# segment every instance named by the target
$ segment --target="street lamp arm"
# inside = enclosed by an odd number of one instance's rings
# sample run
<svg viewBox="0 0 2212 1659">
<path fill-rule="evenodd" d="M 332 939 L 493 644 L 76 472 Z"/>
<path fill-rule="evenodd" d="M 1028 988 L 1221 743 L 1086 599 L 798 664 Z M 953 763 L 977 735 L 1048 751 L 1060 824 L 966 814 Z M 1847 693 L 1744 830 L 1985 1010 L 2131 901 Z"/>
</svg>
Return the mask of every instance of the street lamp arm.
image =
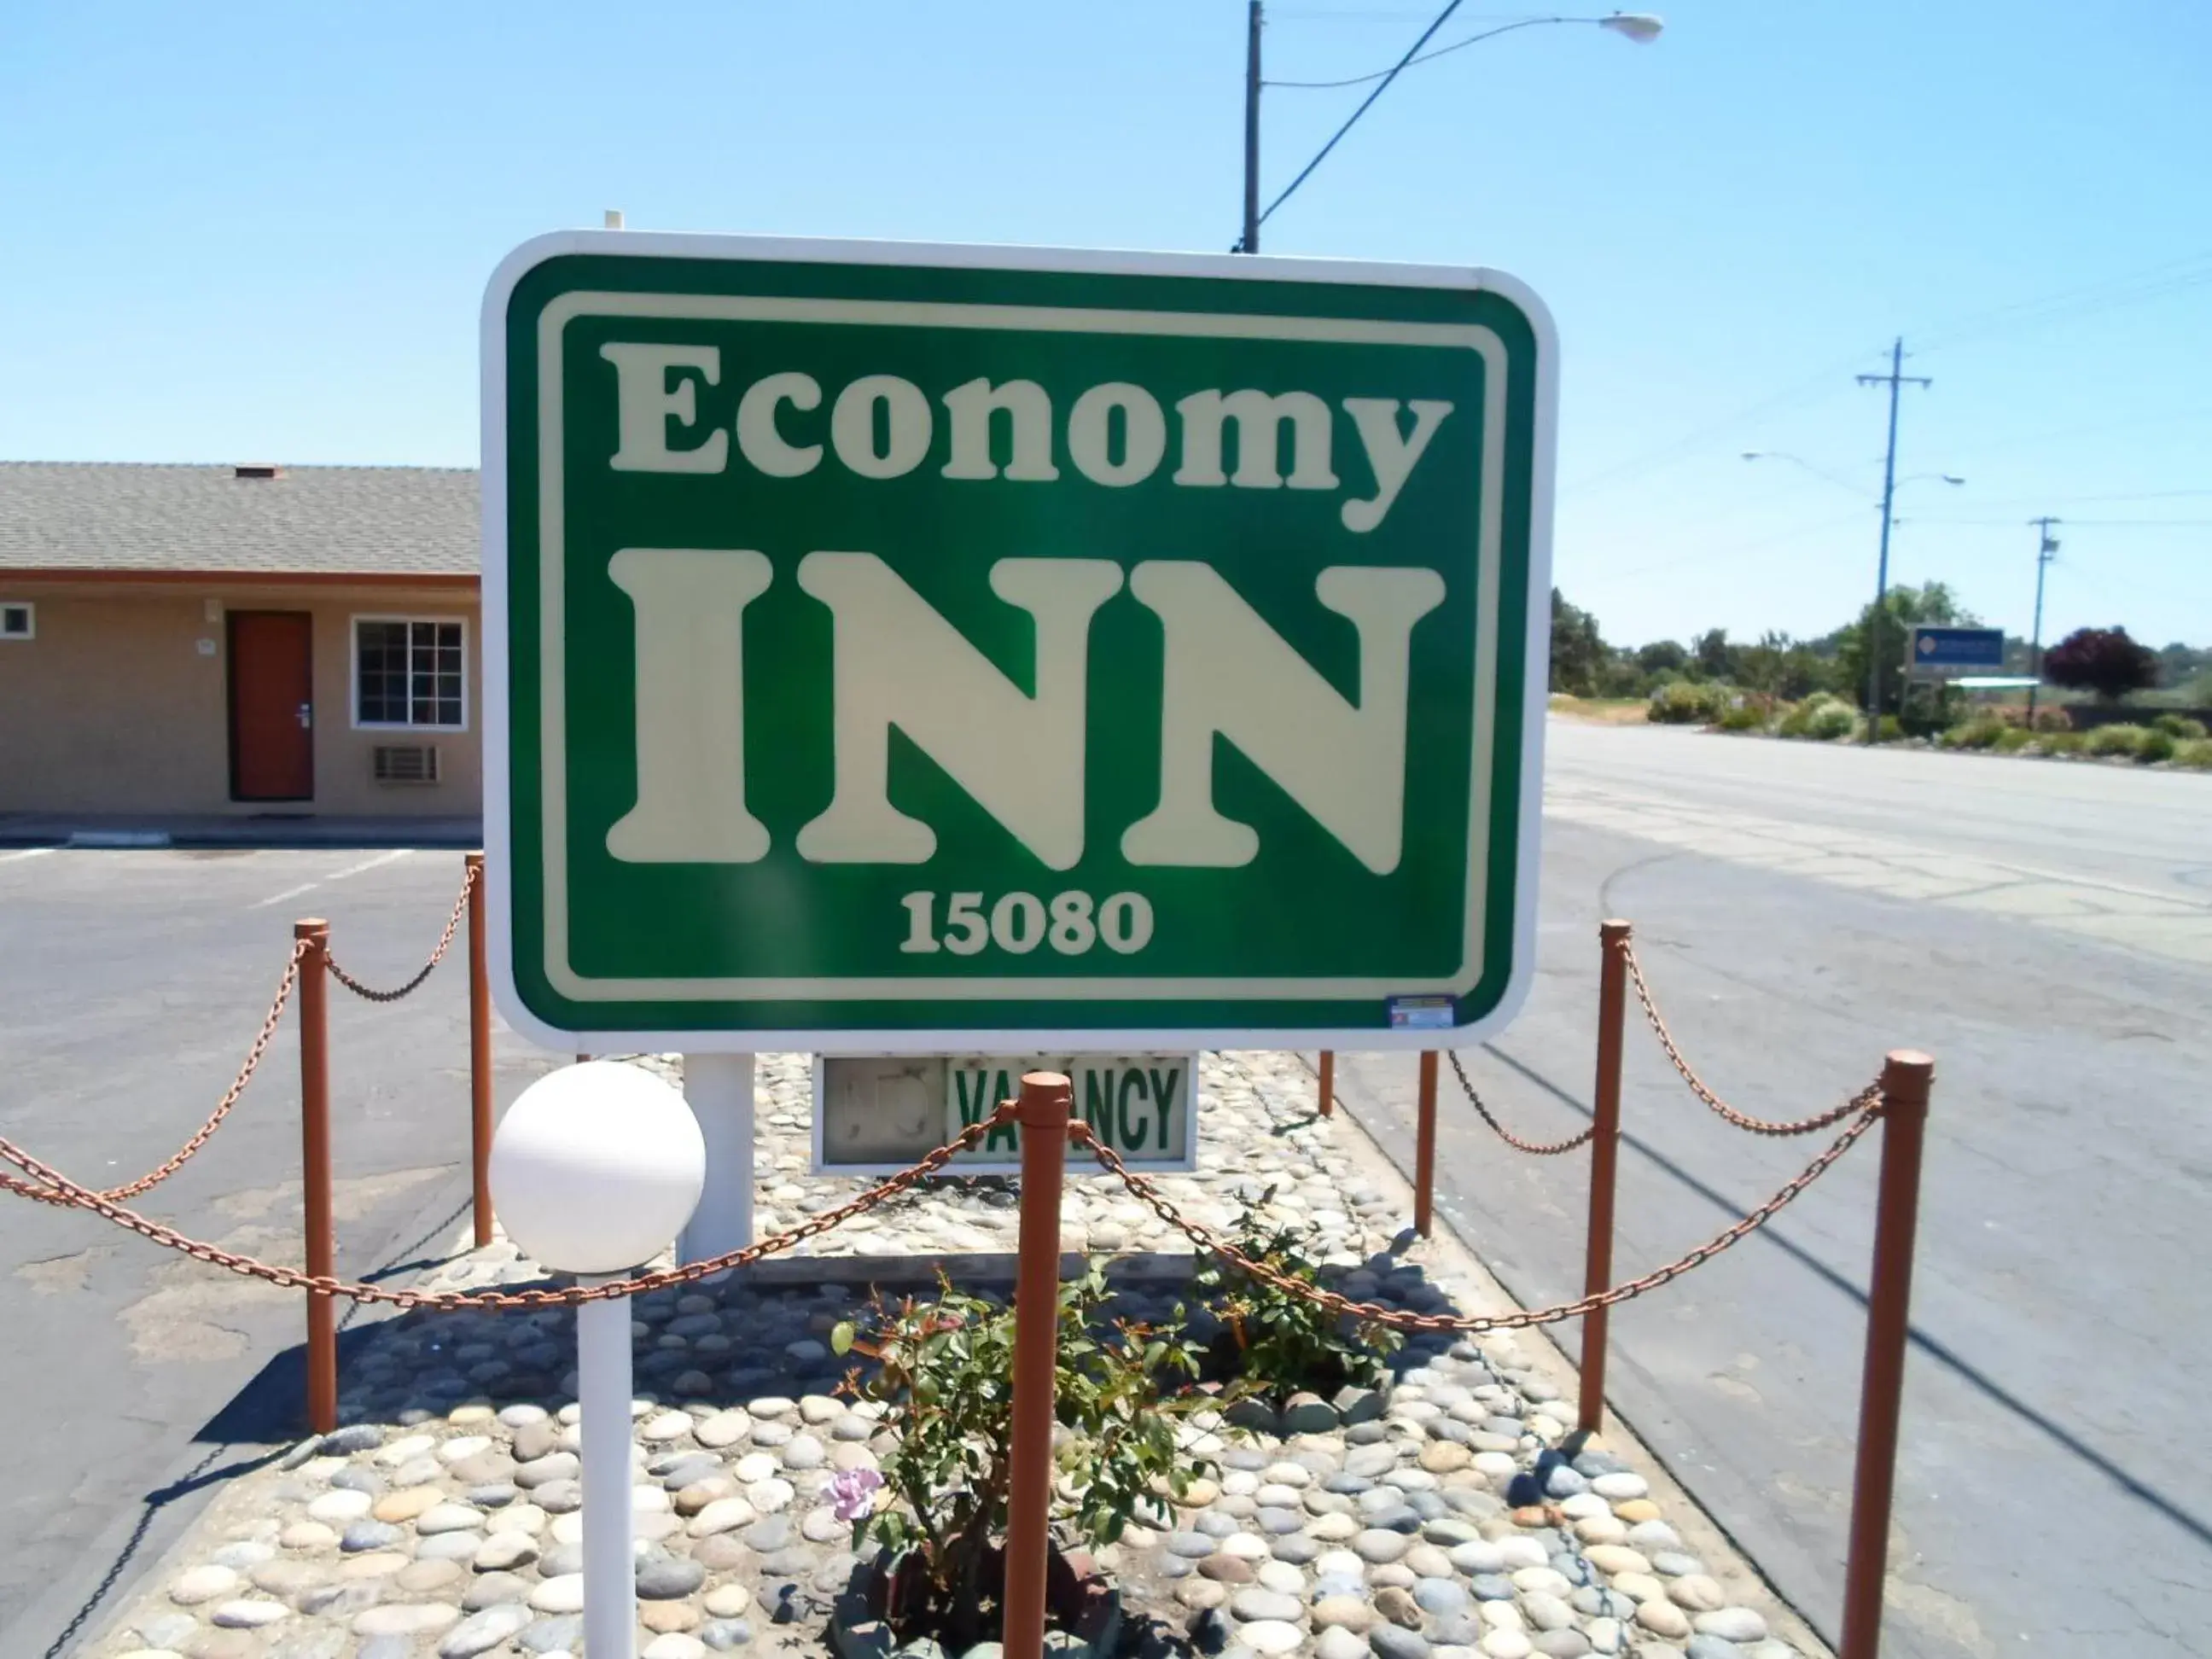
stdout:
<svg viewBox="0 0 2212 1659">
<path fill-rule="evenodd" d="M 1266 80 L 1262 83 L 1265 87 L 1296 89 L 1336 89 L 1387 79 L 1403 69 L 1413 67 L 1515 30 L 1537 26 L 1582 22 L 1597 24 L 1604 20 L 1593 17 L 1544 16 L 1522 19 L 1468 36 L 1430 52 L 1408 58 L 1395 67 L 1354 77 L 1322 82 Z"/>
<path fill-rule="evenodd" d="M 1373 89 L 1297 175 L 1251 222 L 1255 231 L 1300 187 L 1401 73 L 1407 69 L 1515 30 L 1544 25 L 1588 23 L 1615 33 L 1633 42 L 1644 45 L 1657 38 L 1663 26 L 1661 18 L 1647 13 L 1616 13 L 1594 17 L 1557 15 L 1520 19 L 1426 52 L 1425 48 L 1458 9 L 1462 0 L 1450 0 L 1398 63 L 1390 68 L 1359 76 L 1326 82 L 1267 81 L 1257 84 L 1287 88 L 1320 88 L 1348 87 L 1374 82 Z M 1239 250 L 1251 252 L 1240 242 Z"/>
</svg>

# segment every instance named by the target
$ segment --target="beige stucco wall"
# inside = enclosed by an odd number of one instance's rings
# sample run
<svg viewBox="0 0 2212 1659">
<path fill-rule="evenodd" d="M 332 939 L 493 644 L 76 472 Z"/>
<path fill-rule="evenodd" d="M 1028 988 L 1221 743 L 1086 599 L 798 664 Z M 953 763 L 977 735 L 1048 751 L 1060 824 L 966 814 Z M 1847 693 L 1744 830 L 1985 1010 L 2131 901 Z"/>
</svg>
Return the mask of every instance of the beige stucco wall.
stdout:
<svg viewBox="0 0 2212 1659">
<path fill-rule="evenodd" d="M 11 581 L 0 572 L 0 601 L 28 600 L 37 606 L 34 639 L 0 641 L 0 811 L 143 814 L 307 812 L 349 816 L 469 816 L 482 811 L 480 617 L 472 588 L 247 586 L 209 583 L 187 586 Z M 313 616 L 315 796 L 307 802 L 236 802 L 230 799 L 225 611 L 305 611 Z M 355 730 L 353 724 L 351 619 L 364 615 L 465 618 L 467 725 L 462 731 Z M 387 785 L 373 781 L 371 750 L 380 743 L 434 743 L 440 750 L 441 781 L 434 785 Z"/>
</svg>

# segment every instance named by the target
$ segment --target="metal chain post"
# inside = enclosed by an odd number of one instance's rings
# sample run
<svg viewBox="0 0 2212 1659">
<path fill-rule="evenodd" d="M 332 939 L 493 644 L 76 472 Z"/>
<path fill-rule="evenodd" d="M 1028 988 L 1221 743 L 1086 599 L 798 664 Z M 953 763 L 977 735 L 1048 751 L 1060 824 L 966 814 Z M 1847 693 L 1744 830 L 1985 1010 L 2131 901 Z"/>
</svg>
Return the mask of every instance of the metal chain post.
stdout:
<svg viewBox="0 0 2212 1659">
<path fill-rule="evenodd" d="M 1586 1250 L 1585 1296 L 1595 1295 L 1608 1287 L 1612 1279 L 1625 1005 L 1622 946 L 1630 933 L 1627 922 L 1611 919 L 1601 924 L 1601 956 L 1591 1165 Z M 1579 1370 L 1578 1427 L 1589 1433 L 1600 1431 L 1604 1410 L 1609 1310 L 1601 1304 L 1583 1317 Z"/>
<path fill-rule="evenodd" d="M 1012 1401 L 1002 1639 L 1005 1659 L 1042 1659 L 1053 1467 L 1061 1200 L 1073 1106 L 1072 1080 L 1057 1073 L 1024 1074 L 1021 1081 L 1018 1115 L 1021 1128 L 1020 1214 L 1012 1383 Z"/>
<path fill-rule="evenodd" d="M 1419 1057 L 1417 1112 L 1414 1228 L 1424 1239 L 1431 1234 L 1433 1205 L 1436 1102 L 1438 1071 L 1437 1051 L 1424 1050 Z"/>
<path fill-rule="evenodd" d="M 303 1217 L 307 1273 L 311 1279 L 329 1279 L 333 1273 L 333 1223 L 329 1115 L 325 978 L 329 926 L 326 921 L 310 918 L 295 922 L 295 942 L 303 946 L 299 999 L 302 1143 Z M 307 1302 L 307 1410 L 309 1429 L 319 1434 L 336 1428 L 337 1396 L 335 1306 L 331 1292 L 310 1288 Z"/>
<path fill-rule="evenodd" d="M 1924 1138 L 1934 1062 L 1926 1054 L 1898 1050 L 1888 1055 L 1881 1082 L 1886 1103 L 1851 1516 L 1838 1659 L 1878 1659 L 1904 1380 L 1910 1333 L 1910 1301 Z"/>
<path fill-rule="evenodd" d="M 488 980 L 488 927 L 483 853 L 466 854 L 465 893 L 468 906 L 470 1053 L 473 1239 L 479 1249 L 493 1242 L 494 1206 L 489 1187 L 489 1162 L 495 1127 L 491 1035 L 491 1000 Z"/>
</svg>

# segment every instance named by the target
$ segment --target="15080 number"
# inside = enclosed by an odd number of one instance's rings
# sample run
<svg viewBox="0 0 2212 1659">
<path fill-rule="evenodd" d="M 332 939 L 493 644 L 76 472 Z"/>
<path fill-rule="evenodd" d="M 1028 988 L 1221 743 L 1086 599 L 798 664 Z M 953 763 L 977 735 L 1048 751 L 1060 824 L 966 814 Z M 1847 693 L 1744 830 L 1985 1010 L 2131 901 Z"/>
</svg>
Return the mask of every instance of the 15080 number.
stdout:
<svg viewBox="0 0 2212 1659">
<path fill-rule="evenodd" d="M 936 922 L 937 893 L 912 892 L 901 898 L 908 917 L 908 934 L 899 948 L 902 953 L 927 954 L 942 950 L 963 956 L 978 955 L 992 944 L 1009 954 L 1026 954 L 1043 945 L 1065 956 L 1082 955 L 1101 943 L 1117 954 L 1130 955 L 1144 948 L 1153 934 L 1154 919 L 1152 903 L 1141 894 L 1121 891 L 1097 902 L 1086 893 L 1072 890 L 1044 900 L 1025 891 L 1006 892 L 985 910 L 983 892 L 953 892 L 948 896 L 941 934 Z"/>
</svg>

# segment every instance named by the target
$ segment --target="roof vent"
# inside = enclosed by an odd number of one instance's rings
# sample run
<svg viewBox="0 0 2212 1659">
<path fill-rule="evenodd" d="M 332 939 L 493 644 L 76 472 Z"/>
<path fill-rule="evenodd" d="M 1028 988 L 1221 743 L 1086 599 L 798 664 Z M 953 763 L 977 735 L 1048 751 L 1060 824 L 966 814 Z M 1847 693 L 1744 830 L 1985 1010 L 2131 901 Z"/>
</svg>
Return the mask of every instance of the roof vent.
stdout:
<svg viewBox="0 0 2212 1659">
<path fill-rule="evenodd" d="M 234 465 L 234 475 L 236 479 L 274 479 L 281 477 L 283 474 L 282 466 L 273 462 L 258 462 Z"/>
</svg>

